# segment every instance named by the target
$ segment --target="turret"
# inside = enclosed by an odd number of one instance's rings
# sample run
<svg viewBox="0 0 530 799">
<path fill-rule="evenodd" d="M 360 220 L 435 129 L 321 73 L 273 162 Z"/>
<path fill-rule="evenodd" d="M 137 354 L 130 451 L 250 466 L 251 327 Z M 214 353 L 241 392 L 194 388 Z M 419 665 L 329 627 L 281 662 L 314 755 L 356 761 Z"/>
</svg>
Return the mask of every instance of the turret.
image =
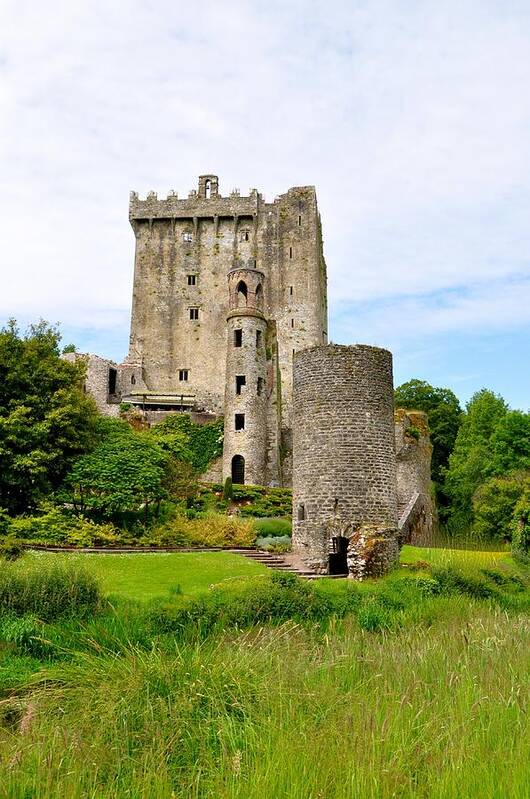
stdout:
<svg viewBox="0 0 530 799">
<path fill-rule="evenodd" d="M 228 273 L 229 311 L 227 318 L 227 344 L 223 470 L 224 479 L 230 476 L 234 483 L 263 484 L 266 471 L 267 438 L 266 363 L 266 342 L 267 322 L 263 311 L 264 301 L 264 273 L 255 268 L 255 260 L 249 259 L 246 266 L 238 265 Z"/>
</svg>

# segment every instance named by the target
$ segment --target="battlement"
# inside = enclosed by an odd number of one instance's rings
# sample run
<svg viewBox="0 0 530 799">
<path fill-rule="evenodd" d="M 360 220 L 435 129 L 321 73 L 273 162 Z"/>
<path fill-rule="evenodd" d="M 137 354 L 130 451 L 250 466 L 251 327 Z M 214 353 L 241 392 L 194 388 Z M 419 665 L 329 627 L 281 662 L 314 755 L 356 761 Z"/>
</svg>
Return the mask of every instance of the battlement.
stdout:
<svg viewBox="0 0 530 799">
<path fill-rule="evenodd" d="M 160 219 L 184 219 L 222 217 L 255 217 L 264 202 L 262 195 L 254 188 L 249 190 L 248 196 L 241 196 L 239 189 L 234 188 L 226 198 L 219 194 L 218 176 L 212 175 L 204 175 L 199 177 L 198 189 L 190 190 L 187 197 L 180 200 L 177 191 L 170 191 L 166 198 L 159 198 L 156 192 L 150 191 L 145 198 L 140 198 L 137 192 L 131 190 L 129 204 L 129 221 Z M 292 187 L 284 194 L 278 196 L 268 207 L 275 207 L 292 198 L 316 197 L 315 186 Z"/>
<path fill-rule="evenodd" d="M 205 217 L 254 217 L 258 212 L 258 207 L 262 199 L 256 189 L 251 189 L 248 196 L 241 196 L 238 189 L 234 189 L 228 197 L 223 197 L 219 194 L 218 179 L 216 175 L 204 175 L 199 177 L 198 190 L 191 190 L 186 199 L 179 199 L 177 192 L 171 191 L 165 199 L 159 199 L 157 193 L 153 191 L 149 192 L 145 199 L 141 199 L 136 191 L 130 192 L 129 211 L 129 220 L 156 219 L 173 219 L 184 218 L 189 219 Z"/>
</svg>

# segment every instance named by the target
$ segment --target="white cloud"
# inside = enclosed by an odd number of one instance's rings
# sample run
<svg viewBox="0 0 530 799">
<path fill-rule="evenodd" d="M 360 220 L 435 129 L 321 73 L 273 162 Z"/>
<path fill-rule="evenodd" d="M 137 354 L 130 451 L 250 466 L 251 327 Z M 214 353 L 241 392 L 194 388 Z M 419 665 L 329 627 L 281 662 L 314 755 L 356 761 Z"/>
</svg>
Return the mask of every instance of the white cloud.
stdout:
<svg viewBox="0 0 530 799">
<path fill-rule="evenodd" d="M 427 3 L 405 0 L 366 0 L 359 2 L 203 2 L 198 6 L 183 2 L 48 2 L 42 5 L 19 0 L 4 5 L 0 22 L 0 118 L 2 269 L 0 315 L 43 316 L 81 327 L 124 330 L 124 350 L 132 279 L 133 239 L 127 220 L 128 190 L 176 189 L 185 194 L 201 172 L 218 172 L 223 189 L 257 187 L 270 198 L 296 184 L 315 183 L 319 194 L 329 269 L 332 329 L 354 341 L 369 331 L 382 340 L 409 339 L 415 328 L 436 333 L 528 324 L 530 169 L 530 7 L 515 0 Z M 344 303 L 351 303 L 351 320 L 344 324 Z"/>
</svg>

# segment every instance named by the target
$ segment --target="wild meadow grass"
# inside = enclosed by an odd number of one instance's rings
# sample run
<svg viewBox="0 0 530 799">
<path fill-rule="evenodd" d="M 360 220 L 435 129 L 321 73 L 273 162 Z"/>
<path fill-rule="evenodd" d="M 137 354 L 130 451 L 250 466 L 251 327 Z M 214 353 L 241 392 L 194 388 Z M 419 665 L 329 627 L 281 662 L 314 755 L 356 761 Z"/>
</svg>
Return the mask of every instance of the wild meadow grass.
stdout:
<svg viewBox="0 0 530 799">
<path fill-rule="evenodd" d="M 435 799 L 527 799 L 530 781 L 529 730 L 530 638 L 528 572 L 503 555 L 462 559 L 423 550 L 404 554 L 410 565 L 383 580 L 354 584 L 350 581 L 302 582 L 284 575 L 227 576 L 210 589 L 134 602 L 115 596 L 89 618 L 63 617 L 47 623 L 42 633 L 49 647 L 32 651 L 7 643 L 0 655 L 0 796 L 10 799 L 74 797 L 159 799 L 389 799 L 393 797 Z"/>
<path fill-rule="evenodd" d="M 307 799 L 370 797 L 426 797 L 440 799 L 476 797 L 528 797 L 528 750 L 528 619 L 510 616 L 461 597 L 445 598 L 442 618 L 428 626 L 411 626 L 393 633 L 363 631 L 351 618 L 331 626 L 326 632 L 289 622 L 277 628 L 263 627 L 168 649 L 133 649 L 122 655 L 86 654 L 76 660 L 48 668 L 28 686 L 23 696 L 11 696 L 12 721 L 2 732 L 0 778 L 6 797 L 219 797 Z"/>
</svg>

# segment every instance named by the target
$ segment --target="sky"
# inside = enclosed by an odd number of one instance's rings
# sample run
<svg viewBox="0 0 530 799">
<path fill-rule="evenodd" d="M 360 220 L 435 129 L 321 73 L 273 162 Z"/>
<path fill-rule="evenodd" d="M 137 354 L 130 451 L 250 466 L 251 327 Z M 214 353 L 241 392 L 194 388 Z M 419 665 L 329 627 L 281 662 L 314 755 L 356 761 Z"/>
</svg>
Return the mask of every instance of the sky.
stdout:
<svg viewBox="0 0 530 799">
<path fill-rule="evenodd" d="M 483 386 L 502 394 L 514 408 L 530 409 L 530 3 L 526 0 L 333 0 L 203 1 L 108 2 L 0 0 L 0 324 L 14 316 L 22 327 L 41 318 L 60 323 L 64 342 L 120 361 L 127 353 L 135 239 L 127 219 L 129 191 L 166 193 L 173 188 L 185 197 L 201 174 L 219 174 L 221 193 L 256 187 L 270 201 L 294 185 L 315 185 L 322 219 L 329 283 L 330 337 L 335 343 L 371 343 L 393 350 L 396 385 L 413 377 L 452 388 L 463 402 Z"/>
</svg>

